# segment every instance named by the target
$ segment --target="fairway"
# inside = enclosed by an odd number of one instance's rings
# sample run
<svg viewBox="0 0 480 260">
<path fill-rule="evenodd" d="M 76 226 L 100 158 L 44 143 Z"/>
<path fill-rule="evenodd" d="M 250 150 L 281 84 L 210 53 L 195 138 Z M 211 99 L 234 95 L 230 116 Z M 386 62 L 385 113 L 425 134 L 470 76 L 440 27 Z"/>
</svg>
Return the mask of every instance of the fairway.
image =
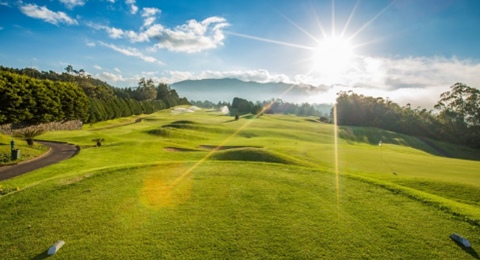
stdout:
<svg viewBox="0 0 480 260">
<path fill-rule="evenodd" d="M 64 240 L 65 244 L 54 257 L 65 259 L 381 259 L 476 259 L 480 250 L 480 161 L 446 158 L 435 153 L 435 149 L 418 139 L 376 129 L 360 128 L 339 128 L 339 175 L 335 174 L 333 125 L 321 123 L 315 119 L 284 115 L 266 115 L 259 117 L 241 117 L 238 121 L 211 110 L 173 115 L 167 109 L 153 114 L 110 121 L 84 126 L 83 130 L 44 133 L 39 139 L 71 142 L 80 146 L 81 152 L 71 159 L 0 183 L 4 187 L 14 187 L 20 189 L 0 197 L 0 226 L 0 255 L 5 259 L 28 259 L 45 257 L 49 247 L 57 240 Z M 469 239 L 473 249 L 463 249 L 448 238 L 451 233 L 458 233 Z M 106 139 L 101 147 L 94 147 L 96 137 Z M 366 132 L 374 142 L 362 138 Z M 461 148 L 439 143 L 454 150 Z"/>
</svg>

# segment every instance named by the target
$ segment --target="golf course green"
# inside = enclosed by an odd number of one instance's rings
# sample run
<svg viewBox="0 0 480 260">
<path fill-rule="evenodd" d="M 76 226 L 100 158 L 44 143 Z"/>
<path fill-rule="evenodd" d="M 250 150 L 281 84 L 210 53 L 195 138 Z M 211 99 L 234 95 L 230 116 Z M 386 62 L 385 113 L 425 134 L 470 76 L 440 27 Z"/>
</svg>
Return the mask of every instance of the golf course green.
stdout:
<svg viewBox="0 0 480 260">
<path fill-rule="evenodd" d="M 83 130 L 46 132 L 37 139 L 67 142 L 81 146 L 81 151 L 71 159 L 1 182 L 0 187 L 12 190 L 0 197 L 0 259 L 44 259 L 49 247 L 60 239 L 66 243 L 53 257 L 61 259 L 475 259 L 479 259 L 480 239 L 480 153 L 472 149 L 371 128 L 338 126 L 338 145 L 334 137 L 335 125 L 322 123 L 315 118 L 281 115 L 243 116 L 238 121 L 217 111 L 204 109 L 193 113 L 171 114 L 169 109 L 149 115 L 129 117 L 84 126 Z M 461 234 L 471 242 L 472 248 L 462 248 L 448 237 L 453 233 Z M 9 137 L 1 136 L 2 149 L 6 147 Z M 96 146 L 95 139 L 104 139 L 101 146 Z M 41 154 L 44 150 L 31 148 L 33 153 Z"/>
</svg>

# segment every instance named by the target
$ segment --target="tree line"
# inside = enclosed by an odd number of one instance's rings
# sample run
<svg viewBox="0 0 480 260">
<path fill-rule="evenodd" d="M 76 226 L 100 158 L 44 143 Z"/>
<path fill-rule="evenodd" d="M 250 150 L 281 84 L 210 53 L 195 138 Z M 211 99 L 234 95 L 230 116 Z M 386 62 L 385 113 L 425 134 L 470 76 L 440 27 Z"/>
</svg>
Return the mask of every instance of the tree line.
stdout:
<svg viewBox="0 0 480 260">
<path fill-rule="evenodd" d="M 0 123 L 17 123 L 22 122 L 34 124 L 77 119 L 81 120 L 85 123 L 92 123 L 127 116 L 152 113 L 156 111 L 178 105 L 189 104 L 187 98 L 180 98 L 175 90 L 170 89 L 168 85 L 161 83 L 155 86 L 152 80 L 143 78 L 138 83 L 137 88 L 117 89 L 100 80 L 93 78 L 82 70 L 76 70 L 70 65 L 65 68 L 66 72 L 59 74 L 53 71 L 45 72 L 30 68 L 22 69 L 7 68 L 0 66 Z"/>
<path fill-rule="evenodd" d="M 35 79 L 28 76 L 15 74 L 7 71 L 0 71 L 0 123 L 16 123 L 20 122 L 35 123 L 45 123 L 54 121 L 58 121 L 78 119 L 84 119 L 88 117 L 86 108 L 88 104 L 88 99 L 84 92 L 75 83 Z"/>
<path fill-rule="evenodd" d="M 441 94 L 440 99 L 432 110 L 418 108 L 412 109 L 409 103 L 402 107 L 394 102 L 378 97 L 377 98 L 356 94 L 352 92 L 340 92 L 336 100 L 337 120 L 339 125 L 363 126 L 376 127 L 405 134 L 436 139 L 469 146 L 477 148 L 480 148 L 480 91 L 461 83 L 456 83 L 447 91 Z"/>
<path fill-rule="evenodd" d="M 225 106 L 227 106 L 232 115 L 239 114 L 241 115 L 250 113 L 255 115 L 260 113 L 269 114 L 291 114 L 301 116 L 312 116 L 323 117 L 326 121 L 329 115 L 323 112 L 327 109 L 329 110 L 331 106 L 327 105 L 312 104 L 306 103 L 299 104 L 287 102 L 280 99 L 274 99 L 267 101 L 258 101 L 254 103 L 243 98 L 235 97 L 231 103 L 225 102 L 219 102 L 216 104 L 210 101 L 190 101 L 191 104 L 199 107 L 210 108 L 219 108 Z"/>
</svg>

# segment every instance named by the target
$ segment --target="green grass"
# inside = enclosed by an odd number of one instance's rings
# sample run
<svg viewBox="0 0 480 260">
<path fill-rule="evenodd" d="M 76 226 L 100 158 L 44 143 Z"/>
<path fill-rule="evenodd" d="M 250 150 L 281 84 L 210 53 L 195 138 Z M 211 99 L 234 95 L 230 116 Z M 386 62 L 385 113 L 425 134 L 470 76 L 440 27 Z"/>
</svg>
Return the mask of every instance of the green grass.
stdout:
<svg viewBox="0 0 480 260">
<path fill-rule="evenodd" d="M 450 233 L 458 233 L 468 238 L 475 249 L 479 251 L 480 237 L 480 190 L 479 161 L 447 158 L 435 153 L 435 149 L 420 139 L 375 129 L 359 128 L 341 128 L 339 149 L 340 175 L 335 175 L 333 133 L 333 126 L 305 118 L 281 115 L 265 115 L 259 118 L 242 118 L 237 120 L 211 112 L 198 112 L 173 116 L 167 111 L 162 111 L 135 122 L 138 117 L 121 119 L 88 126 L 84 130 L 52 132 L 41 135 L 41 139 L 71 142 L 82 146 L 81 152 L 71 159 L 0 183 L 21 189 L 0 197 L 0 226 L 0 255 L 6 259 L 44 258 L 46 251 L 57 239 L 65 240 L 65 244 L 55 257 L 90 259 L 144 258 L 191 259 L 465 259 L 475 257 L 475 251 L 465 251 L 449 239 Z M 94 138 L 104 138 L 103 147 L 92 147 Z M 477 151 L 454 147 L 450 152 L 463 149 L 464 153 Z M 189 152 L 169 150 L 163 148 L 181 148 Z M 378 146 L 378 138 L 385 138 L 383 146 Z"/>
<path fill-rule="evenodd" d="M 27 145 L 26 141 L 19 138 L 15 138 L 7 135 L 0 134 L 0 165 L 7 165 L 14 164 L 32 159 L 37 157 L 43 154 L 48 151 L 48 148 L 36 143 L 31 147 Z M 15 145 L 14 149 L 20 149 L 20 159 L 16 160 L 11 160 L 11 146 L 10 144 L 11 140 L 15 140 Z"/>
</svg>

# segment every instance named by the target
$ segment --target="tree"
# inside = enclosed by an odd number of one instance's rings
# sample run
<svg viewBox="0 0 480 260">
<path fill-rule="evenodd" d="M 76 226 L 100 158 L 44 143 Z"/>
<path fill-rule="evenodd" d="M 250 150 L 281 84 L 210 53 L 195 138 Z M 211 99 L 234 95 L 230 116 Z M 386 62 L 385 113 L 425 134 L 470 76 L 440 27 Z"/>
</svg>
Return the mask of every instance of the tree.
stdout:
<svg viewBox="0 0 480 260">
<path fill-rule="evenodd" d="M 165 83 L 159 83 L 156 88 L 157 92 L 157 96 L 156 99 L 163 100 L 165 101 L 169 96 L 170 91 L 170 87 Z"/>
<path fill-rule="evenodd" d="M 468 86 L 462 83 L 457 83 L 451 86 L 451 91 L 447 91 L 441 94 L 441 99 L 435 106 L 436 109 L 440 110 L 440 115 L 455 124 L 469 126 L 480 126 L 480 90 Z"/>
<path fill-rule="evenodd" d="M 135 93 L 135 99 L 139 100 L 140 101 L 151 100 L 156 99 L 157 95 L 157 90 L 156 90 L 152 79 L 150 79 L 146 80 L 145 78 L 141 78 L 138 83 L 138 86 Z"/>
<path fill-rule="evenodd" d="M 235 111 L 236 113 L 243 114 L 249 113 L 251 112 L 254 105 L 253 103 L 245 99 L 244 99 L 236 97 L 233 100 L 230 110 L 231 111 Z"/>
<path fill-rule="evenodd" d="M 36 127 L 32 127 L 34 128 L 27 128 L 22 130 L 15 134 L 16 137 L 22 138 L 27 141 L 28 146 L 33 146 L 34 142 L 34 138 L 44 133 L 45 132 L 44 129 Z"/>
<path fill-rule="evenodd" d="M 26 83 L 29 78 L 26 76 L 16 74 L 6 71 L 0 71 L 0 123 L 16 123 L 31 119 L 34 115 L 30 109 L 35 106 L 35 102 L 32 96 L 31 88 L 26 87 L 27 83 Z"/>
<path fill-rule="evenodd" d="M 438 118 L 443 125 L 443 135 L 448 137 L 451 140 L 475 146 L 480 146 L 480 137 L 478 132 L 480 129 L 480 90 L 468 86 L 462 83 L 457 83 L 452 86 L 450 91 L 447 91 L 441 94 L 439 102 L 435 105 L 435 109 L 439 110 Z"/>
</svg>

